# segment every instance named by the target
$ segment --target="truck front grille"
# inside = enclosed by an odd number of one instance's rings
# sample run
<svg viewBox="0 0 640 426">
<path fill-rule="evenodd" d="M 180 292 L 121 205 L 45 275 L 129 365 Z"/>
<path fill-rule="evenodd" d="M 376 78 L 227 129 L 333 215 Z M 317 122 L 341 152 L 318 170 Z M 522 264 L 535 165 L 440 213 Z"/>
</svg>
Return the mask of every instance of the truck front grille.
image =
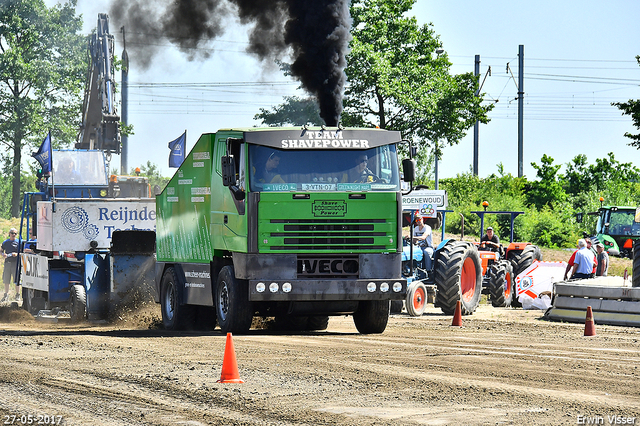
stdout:
<svg viewBox="0 0 640 426">
<path fill-rule="evenodd" d="M 274 251 L 297 250 L 313 251 L 330 250 L 353 251 L 366 249 L 371 250 L 384 250 L 389 244 L 386 238 L 388 234 L 387 221 L 383 219 L 355 219 L 351 220 L 339 219 L 279 219 L 270 221 L 271 225 L 276 225 L 277 230 L 268 234 L 269 249 Z"/>
</svg>

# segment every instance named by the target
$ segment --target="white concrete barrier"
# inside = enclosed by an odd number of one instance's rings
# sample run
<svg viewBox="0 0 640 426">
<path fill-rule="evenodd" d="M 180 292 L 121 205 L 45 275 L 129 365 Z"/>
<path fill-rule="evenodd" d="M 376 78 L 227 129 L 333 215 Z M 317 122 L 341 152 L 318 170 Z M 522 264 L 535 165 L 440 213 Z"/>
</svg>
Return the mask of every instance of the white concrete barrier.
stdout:
<svg viewBox="0 0 640 426">
<path fill-rule="evenodd" d="M 552 307 L 545 314 L 545 318 L 556 321 L 579 322 L 585 322 L 587 307 L 591 305 L 595 324 L 604 324 L 640 327 L 640 288 L 631 286 L 630 280 L 625 280 L 621 277 L 598 277 L 598 278 L 555 283 L 554 288 L 554 299 Z"/>
</svg>

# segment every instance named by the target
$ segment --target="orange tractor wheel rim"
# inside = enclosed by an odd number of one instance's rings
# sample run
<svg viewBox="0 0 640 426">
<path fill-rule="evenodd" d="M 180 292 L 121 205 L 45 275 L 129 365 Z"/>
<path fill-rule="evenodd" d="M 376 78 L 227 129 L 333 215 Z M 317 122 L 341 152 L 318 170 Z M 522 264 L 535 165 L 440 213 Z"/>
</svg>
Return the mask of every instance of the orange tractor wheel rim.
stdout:
<svg viewBox="0 0 640 426">
<path fill-rule="evenodd" d="M 476 284 L 476 271 L 475 264 L 472 258 L 467 257 L 463 263 L 460 280 L 461 289 L 462 297 L 464 301 L 468 302 L 472 300 L 474 296 Z"/>
<path fill-rule="evenodd" d="M 415 310 L 419 310 L 425 305 L 426 301 L 426 296 L 423 289 L 422 288 L 418 288 L 414 293 L 412 302 Z"/>
<path fill-rule="evenodd" d="M 512 287 L 511 274 L 506 274 L 505 279 L 505 297 L 509 297 L 512 291 Z"/>
</svg>

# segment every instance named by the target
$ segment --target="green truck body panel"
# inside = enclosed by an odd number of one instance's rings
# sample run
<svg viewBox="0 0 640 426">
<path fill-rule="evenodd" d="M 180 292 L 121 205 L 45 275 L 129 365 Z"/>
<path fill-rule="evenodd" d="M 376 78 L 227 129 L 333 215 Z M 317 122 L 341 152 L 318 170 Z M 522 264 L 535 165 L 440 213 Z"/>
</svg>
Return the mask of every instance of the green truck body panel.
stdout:
<svg viewBox="0 0 640 426">
<path fill-rule="evenodd" d="M 248 253 L 248 233 L 247 208 L 241 209 L 230 190 L 222 182 L 221 157 L 226 154 L 228 138 L 251 140 L 266 146 L 276 144 L 291 145 L 295 134 L 301 129 L 287 129 L 280 143 L 278 138 L 264 139 L 263 135 L 278 134 L 274 129 L 248 129 L 222 130 L 214 134 L 203 134 L 185 159 L 180 168 L 157 198 L 157 257 L 159 262 L 209 263 L 214 257 L 220 257 L 225 252 Z M 275 192 L 261 192 L 259 198 L 257 229 L 258 253 L 379 253 L 400 252 L 398 217 L 397 191 L 381 192 L 362 192 L 359 185 L 338 184 L 339 189 L 344 188 L 356 191 L 307 192 L 309 198 L 296 198 L 289 185 L 281 193 L 274 184 Z M 305 150 L 317 147 L 333 148 L 331 138 L 303 144 Z M 355 138 L 339 143 L 368 147 L 363 140 Z M 374 134 L 376 138 L 387 137 L 390 132 L 367 129 L 366 134 Z M 243 158 L 245 169 L 249 169 L 245 142 Z M 372 146 L 384 144 L 384 139 L 370 142 Z"/>
</svg>

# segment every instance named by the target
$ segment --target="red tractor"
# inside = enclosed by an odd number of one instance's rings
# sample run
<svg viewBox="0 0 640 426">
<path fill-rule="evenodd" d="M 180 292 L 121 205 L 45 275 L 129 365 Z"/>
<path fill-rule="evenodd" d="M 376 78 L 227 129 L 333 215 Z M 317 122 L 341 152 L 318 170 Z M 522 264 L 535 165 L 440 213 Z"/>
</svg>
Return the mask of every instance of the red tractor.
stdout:
<svg viewBox="0 0 640 426">
<path fill-rule="evenodd" d="M 534 260 L 542 260 L 540 248 L 528 242 L 513 242 L 513 234 L 515 217 L 525 212 L 507 211 L 471 211 L 480 217 L 481 221 L 480 235 L 484 235 L 484 214 L 508 214 L 511 218 L 510 244 L 505 248 L 501 243 L 497 245 L 486 241 L 477 244 L 481 260 L 483 279 L 482 292 L 490 295 L 491 304 L 495 307 L 520 307 L 515 288 L 515 278 L 532 264 Z M 486 210 L 489 205 L 486 201 L 482 203 Z"/>
</svg>

